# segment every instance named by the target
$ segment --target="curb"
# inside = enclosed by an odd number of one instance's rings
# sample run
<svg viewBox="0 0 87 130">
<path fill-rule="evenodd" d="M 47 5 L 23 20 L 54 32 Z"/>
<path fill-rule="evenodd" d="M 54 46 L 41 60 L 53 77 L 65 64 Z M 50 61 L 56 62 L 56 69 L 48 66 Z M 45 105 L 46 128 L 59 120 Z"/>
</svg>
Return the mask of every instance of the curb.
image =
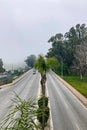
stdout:
<svg viewBox="0 0 87 130">
<path fill-rule="evenodd" d="M 46 129 L 49 130 L 53 130 L 53 123 L 51 110 L 50 99 L 48 103 L 48 104 L 50 111 L 49 122 L 48 120 L 49 124 L 49 128 Z M 48 98 L 49 96 L 47 85 L 46 86 L 46 92 Z"/>
<path fill-rule="evenodd" d="M 50 115 L 48 121 L 48 126 L 44 129 L 47 130 L 53 130 L 53 124 L 51 111 L 50 101 L 49 99 L 48 106 L 50 110 Z M 42 97 L 40 96 L 42 95 L 40 82 L 41 78 L 40 77 L 39 84 L 39 89 L 38 94 L 38 98 Z M 46 96 L 49 97 L 49 95 L 47 87 L 47 81 L 46 84 L 46 91 L 45 89 L 46 93 Z M 37 119 L 36 122 L 38 122 Z"/>
<path fill-rule="evenodd" d="M 72 87 L 74 86 L 72 86 L 59 76 L 55 73 L 53 72 L 55 75 L 65 86 L 66 87 L 78 98 L 85 107 L 87 107 L 87 98 L 84 96 L 74 88 Z"/>
</svg>

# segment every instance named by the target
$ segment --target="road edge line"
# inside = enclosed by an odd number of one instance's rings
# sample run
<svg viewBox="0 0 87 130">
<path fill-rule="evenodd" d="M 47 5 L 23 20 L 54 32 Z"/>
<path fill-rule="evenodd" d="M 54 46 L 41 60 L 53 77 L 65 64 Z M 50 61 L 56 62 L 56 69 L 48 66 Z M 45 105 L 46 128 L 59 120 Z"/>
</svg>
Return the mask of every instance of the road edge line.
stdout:
<svg viewBox="0 0 87 130">
<path fill-rule="evenodd" d="M 50 99 L 48 103 L 48 104 L 50 111 L 49 124 L 50 127 L 49 130 L 53 130 L 53 122 L 51 110 Z M 49 96 L 49 91 L 48 93 L 47 82 L 46 85 L 46 92 L 48 98 Z"/>
</svg>

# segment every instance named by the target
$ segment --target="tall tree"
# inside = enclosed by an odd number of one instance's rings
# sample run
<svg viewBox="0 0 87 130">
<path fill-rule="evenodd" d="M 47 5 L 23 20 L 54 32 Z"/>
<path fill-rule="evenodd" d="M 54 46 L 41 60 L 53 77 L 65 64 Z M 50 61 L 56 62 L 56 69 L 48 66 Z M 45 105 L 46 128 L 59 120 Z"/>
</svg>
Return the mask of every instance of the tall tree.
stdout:
<svg viewBox="0 0 87 130">
<path fill-rule="evenodd" d="M 0 73 L 2 73 L 6 70 L 3 68 L 3 62 L 1 58 L 0 59 Z"/>
<path fill-rule="evenodd" d="M 59 61 L 61 65 L 61 74 L 63 77 L 63 66 L 68 66 L 66 68 L 69 68 L 72 63 L 73 56 L 71 50 L 70 52 L 70 48 L 68 48 L 68 44 L 70 44 L 64 39 L 63 34 L 59 34 L 61 33 L 57 34 L 54 36 L 50 38 L 48 42 L 51 42 L 52 44 L 52 48 L 50 48 L 48 54 L 47 52 L 47 57 L 56 57 Z M 66 70 L 68 71 L 69 69 Z"/>
<path fill-rule="evenodd" d="M 73 53 L 75 58 L 74 62 L 76 66 L 76 68 L 78 68 L 80 75 L 80 76 L 82 80 L 82 75 L 83 75 L 87 67 L 87 61 L 86 63 L 87 59 L 87 28 L 85 24 L 79 25 L 81 24 L 78 24 L 74 27 L 73 28 L 74 31 L 70 31 L 72 30 L 72 28 L 70 29 L 69 34 L 73 35 L 72 36 L 72 37 L 71 39 L 68 35 L 68 38 L 71 44 L 73 43 L 74 49 Z M 73 41 L 75 42 L 72 42 Z"/>
<path fill-rule="evenodd" d="M 39 55 L 37 60 L 35 64 L 35 68 L 38 69 L 39 73 L 40 71 L 41 77 L 41 82 L 42 94 L 45 95 L 45 90 L 46 76 L 46 72 L 47 72 L 49 68 L 47 64 L 46 59 L 41 55 Z"/>
<path fill-rule="evenodd" d="M 47 57 L 56 57 L 59 61 L 61 64 L 61 73 L 63 76 L 64 66 L 66 66 L 67 72 L 70 73 L 72 66 L 76 67 L 77 69 L 77 62 L 78 64 L 78 68 L 83 68 L 82 69 L 83 71 L 84 69 L 84 68 L 80 66 L 85 66 L 86 68 L 86 64 L 82 65 L 84 63 L 86 63 L 82 61 L 81 60 L 82 56 L 83 57 L 83 53 L 80 52 L 85 52 L 84 53 L 84 58 L 82 58 L 86 61 L 87 61 L 87 44 L 86 46 L 87 42 L 87 28 L 85 24 L 78 24 L 74 27 L 71 27 L 69 31 L 64 34 L 64 37 L 63 35 L 59 33 L 60 34 L 56 34 L 56 35 L 51 37 L 48 42 L 51 42 L 52 44 L 52 48 L 50 48 L 47 54 Z M 81 69 L 78 69 L 81 71 L 79 72 L 82 72 Z M 80 51 L 79 50 L 80 48 Z"/>
<path fill-rule="evenodd" d="M 46 74 L 49 69 L 49 66 L 48 65 L 45 57 L 41 55 L 39 55 L 37 60 L 35 64 L 35 68 L 38 69 L 39 73 L 40 71 L 41 77 L 41 82 L 40 80 L 41 86 L 41 90 L 42 96 L 41 94 L 42 98 L 42 106 L 38 109 L 39 111 L 38 112 L 43 115 L 38 117 L 40 118 L 38 118 L 42 126 L 42 130 L 44 130 L 49 116 L 49 109 L 45 104 L 45 96 L 46 82 Z"/>
<path fill-rule="evenodd" d="M 33 68 L 36 61 L 36 56 L 32 54 L 33 55 L 28 56 L 26 60 L 25 61 L 28 66 L 29 67 Z"/>
<path fill-rule="evenodd" d="M 87 28 L 85 24 L 79 25 L 81 24 L 77 24 L 75 27 L 71 27 L 68 33 L 67 31 L 64 36 L 65 36 L 65 37 L 70 44 L 70 45 L 72 48 L 77 47 L 75 46 L 80 44 L 85 40 L 87 40 Z"/>
<path fill-rule="evenodd" d="M 54 71 L 56 72 L 58 68 L 60 65 L 59 61 L 56 59 L 58 58 L 52 57 L 51 58 L 47 58 L 47 63 L 49 67 L 50 68 Z"/>
<path fill-rule="evenodd" d="M 86 69 L 87 71 L 87 42 L 85 42 L 77 46 L 75 55 L 76 59 L 76 64 L 78 71 L 79 69 L 80 79 L 82 79 L 85 74 L 86 73 L 87 73 Z"/>
</svg>

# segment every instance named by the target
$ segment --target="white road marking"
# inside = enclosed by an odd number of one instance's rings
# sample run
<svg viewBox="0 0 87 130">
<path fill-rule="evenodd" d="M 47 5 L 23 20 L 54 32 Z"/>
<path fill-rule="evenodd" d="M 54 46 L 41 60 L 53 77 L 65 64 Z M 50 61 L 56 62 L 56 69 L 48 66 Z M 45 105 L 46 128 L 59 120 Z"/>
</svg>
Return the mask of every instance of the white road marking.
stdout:
<svg viewBox="0 0 87 130">
<path fill-rule="evenodd" d="M 48 105 L 50 109 L 50 130 L 53 130 L 53 122 L 51 110 L 50 99 Z M 46 92 L 47 96 L 48 97 L 49 97 L 48 88 L 47 87 L 47 83 L 46 85 L 46 90 L 47 94 Z"/>
<path fill-rule="evenodd" d="M 75 130 L 80 130 L 79 126 L 77 125 L 79 124 L 76 124 L 76 128 L 78 129 Z"/>
</svg>

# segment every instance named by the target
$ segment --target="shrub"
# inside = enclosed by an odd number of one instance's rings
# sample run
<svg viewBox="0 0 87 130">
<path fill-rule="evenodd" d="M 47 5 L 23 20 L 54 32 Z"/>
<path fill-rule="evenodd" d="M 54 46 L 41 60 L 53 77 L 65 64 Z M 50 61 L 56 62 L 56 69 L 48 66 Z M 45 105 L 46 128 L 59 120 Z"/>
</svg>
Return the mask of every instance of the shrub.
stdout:
<svg viewBox="0 0 87 130">
<path fill-rule="evenodd" d="M 43 130 L 45 130 L 43 129 L 47 126 L 47 122 L 49 118 L 49 111 L 48 102 L 48 98 L 44 96 L 42 96 L 38 101 L 38 106 L 39 106 L 37 110 L 37 118 L 41 125 L 42 129 Z"/>
<path fill-rule="evenodd" d="M 37 118 L 36 115 L 37 109 L 35 100 L 31 98 L 26 101 L 27 100 L 21 99 L 21 98 L 17 96 L 14 100 L 13 98 L 13 102 L 11 107 L 11 111 L 5 118 L 2 122 L 0 128 L 0 130 L 34 130 L 34 129 L 38 130 L 38 129 L 40 130 L 38 125 L 35 123 L 35 119 Z"/>
<path fill-rule="evenodd" d="M 38 106 L 40 107 L 44 106 L 48 106 L 48 98 L 46 96 L 42 96 L 38 101 Z"/>
<path fill-rule="evenodd" d="M 47 122 L 49 118 L 49 108 L 46 106 L 41 106 L 43 107 L 39 107 L 37 110 L 37 118 L 43 128 L 44 127 L 47 125 Z"/>
</svg>

